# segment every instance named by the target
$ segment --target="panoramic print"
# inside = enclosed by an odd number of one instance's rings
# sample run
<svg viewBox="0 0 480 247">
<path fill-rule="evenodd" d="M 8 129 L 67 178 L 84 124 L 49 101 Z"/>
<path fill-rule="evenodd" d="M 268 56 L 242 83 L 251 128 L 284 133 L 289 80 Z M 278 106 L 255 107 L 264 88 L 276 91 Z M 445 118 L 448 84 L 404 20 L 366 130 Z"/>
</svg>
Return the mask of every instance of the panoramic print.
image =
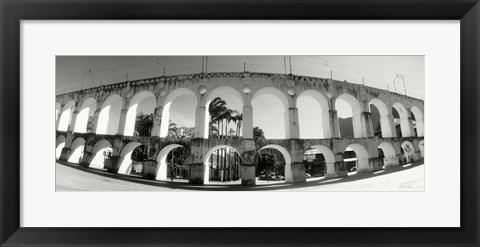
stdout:
<svg viewBox="0 0 480 247">
<path fill-rule="evenodd" d="M 56 62 L 55 153 L 56 191 L 313 191 L 424 191 L 424 56 L 286 56 L 56 56 Z"/>
</svg>

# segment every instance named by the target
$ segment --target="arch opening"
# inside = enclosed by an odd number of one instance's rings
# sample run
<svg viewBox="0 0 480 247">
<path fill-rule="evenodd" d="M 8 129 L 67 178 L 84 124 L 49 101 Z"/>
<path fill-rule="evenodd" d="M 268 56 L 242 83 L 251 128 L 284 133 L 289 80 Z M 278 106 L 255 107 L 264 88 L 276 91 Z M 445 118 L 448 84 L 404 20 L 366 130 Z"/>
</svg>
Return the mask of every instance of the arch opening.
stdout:
<svg viewBox="0 0 480 247">
<path fill-rule="evenodd" d="M 409 137 L 413 135 L 412 130 L 413 132 L 413 128 L 412 123 L 410 120 L 410 114 L 406 107 L 400 103 L 396 102 L 398 103 L 393 104 L 392 108 L 392 112 L 394 119 L 394 125 L 396 126 L 397 132 L 397 137 Z"/>
<path fill-rule="evenodd" d="M 288 151 L 284 147 L 274 144 L 270 144 L 261 148 L 258 152 L 260 156 L 259 159 L 258 169 L 259 179 L 262 180 L 262 175 L 266 175 L 265 176 L 265 180 L 268 178 L 273 180 L 289 182 L 293 182 L 293 177 L 291 165 L 291 157 Z M 265 163 L 264 165 L 260 166 L 261 161 Z M 260 169 L 264 167 L 263 174 L 262 173 L 262 169 Z"/>
<path fill-rule="evenodd" d="M 242 161 L 240 153 L 234 148 L 230 146 L 226 145 L 219 145 L 210 149 L 204 157 L 204 164 L 205 168 L 204 183 L 207 183 L 211 181 L 226 182 L 232 181 L 236 181 L 240 182 L 241 176 L 241 169 Z"/>
<path fill-rule="evenodd" d="M 112 146 L 110 142 L 106 140 L 99 140 L 94 146 L 92 150 L 92 155 L 93 157 L 89 165 L 90 168 L 100 169 L 104 169 L 105 165 L 105 159 L 110 159 L 113 153 L 113 149 Z"/>
<path fill-rule="evenodd" d="M 398 157 L 394 148 L 391 144 L 387 142 L 382 142 L 378 147 L 379 157 L 384 159 L 383 160 L 383 164 L 384 168 L 395 166 L 399 165 Z"/>
<path fill-rule="evenodd" d="M 424 118 L 423 113 L 418 107 L 414 106 L 411 109 L 412 116 L 412 120 L 414 120 L 414 122 L 415 136 L 419 137 L 423 137 L 424 135 Z"/>
<path fill-rule="evenodd" d="M 241 94 L 235 89 L 229 86 L 222 86 L 214 89 L 209 93 L 206 99 L 205 123 L 204 136 L 208 136 L 210 138 L 240 138 L 242 133 L 241 122 L 243 119 L 243 114 L 242 116 L 244 102 Z"/>
<path fill-rule="evenodd" d="M 177 88 L 168 94 L 164 100 L 161 118 L 161 123 L 158 135 L 161 137 L 178 137 L 182 138 L 195 137 L 195 109 L 197 105 L 197 97 L 193 91 L 187 88 Z"/>
<path fill-rule="evenodd" d="M 255 126 L 262 130 L 266 139 L 286 139 L 290 138 L 289 110 L 288 112 L 289 105 L 287 96 L 283 92 L 276 88 L 270 87 L 264 87 L 259 90 L 253 95 L 251 103 L 253 112 L 253 126 Z M 255 138 L 255 131 L 254 134 L 254 139 Z"/>
<path fill-rule="evenodd" d="M 320 177 L 330 175 L 334 175 L 335 173 L 334 166 L 335 160 L 333 152 L 325 146 L 321 145 L 314 145 L 304 152 L 303 161 L 305 166 L 306 172 L 306 178 L 315 177 Z"/>
<path fill-rule="evenodd" d="M 85 145 L 85 141 L 83 138 L 79 137 L 73 141 L 73 142 L 70 149 L 71 149 L 71 154 L 68 160 L 68 162 L 78 164 L 82 162 L 82 160 L 84 152 Z"/>
<path fill-rule="evenodd" d="M 393 137 L 392 129 L 390 123 L 388 109 L 385 103 L 377 98 L 373 98 L 375 99 L 370 100 L 369 104 L 371 116 L 374 137 L 382 138 Z"/>
<path fill-rule="evenodd" d="M 75 109 L 75 103 L 72 99 L 71 101 L 67 102 L 62 109 L 60 114 L 60 118 L 57 130 L 62 131 L 67 131 L 70 124 L 73 113 Z"/>
<path fill-rule="evenodd" d="M 419 148 L 422 158 L 424 158 L 424 140 L 421 140 L 419 143 Z"/>
<path fill-rule="evenodd" d="M 356 172 L 358 172 L 369 171 L 373 169 L 370 169 L 369 160 L 370 157 L 367 150 L 362 145 L 358 144 L 350 144 L 346 149 L 343 154 L 344 163 L 346 164 L 348 171 L 352 172 L 353 173 L 348 175 L 352 175 Z"/>
<path fill-rule="evenodd" d="M 97 124 L 95 133 L 100 134 L 114 135 L 118 133 L 118 130 L 121 112 L 123 105 L 123 101 L 121 97 L 117 94 L 113 94 L 106 98 L 102 105 L 101 111 L 100 111 Z"/>
<path fill-rule="evenodd" d="M 183 146 L 178 144 L 169 144 L 162 149 L 157 156 L 157 163 L 156 180 L 170 180 L 172 181 L 176 179 L 183 180 L 188 180 L 190 175 L 189 174 L 189 153 L 187 149 Z"/>
<path fill-rule="evenodd" d="M 299 123 L 300 138 L 310 139 L 319 138 L 331 138 L 332 134 L 330 128 L 328 100 L 320 92 L 313 90 L 306 90 L 299 95 L 297 99 L 297 103 Z"/>
<path fill-rule="evenodd" d="M 66 139 L 62 134 L 61 136 L 57 137 L 56 142 L 56 157 L 57 161 L 59 159 L 63 148 L 64 148 Z"/>
<path fill-rule="evenodd" d="M 95 113 L 96 107 L 96 100 L 93 98 L 87 98 L 82 104 L 79 110 L 76 120 L 74 132 L 81 133 L 91 132 L 92 128 L 91 123 L 93 119 Z"/>
<path fill-rule="evenodd" d="M 404 164 L 408 164 L 413 162 L 417 159 L 414 146 L 410 141 L 404 141 L 401 145 L 401 146 L 403 157 Z"/>
<path fill-rule="evenodd" d="M 366 137 L 366 135 L 362 129 L 361 110 L 360 104 L 358 100 L 353 96 L 349 94 L 343 94 L 339 95 L 335 101 L 335 109 L 337 113 L 340 131 L 340 138 L 359 138 Z"/>
<path fill-rule="evenodd" d="M 119 174 L 134 174 L 138 172 L 139 167 L 139 163 L 142 163 L 141 167 L 146 159 L 146 147 L 138 142 L 130 142 L 123 147 L 120 156 L 119 161 L 120 165 L 118 171 Z"/>
<path fill-rule="evenodd" d="M 127 136 L 150 136 L 153 126 L 153 116 L 154 110 L 156 106 L 156 97 L 149 91 L 140 91 L 131 98 L 129 106 L 126 117 L 124 135 Z"/>
</svg>

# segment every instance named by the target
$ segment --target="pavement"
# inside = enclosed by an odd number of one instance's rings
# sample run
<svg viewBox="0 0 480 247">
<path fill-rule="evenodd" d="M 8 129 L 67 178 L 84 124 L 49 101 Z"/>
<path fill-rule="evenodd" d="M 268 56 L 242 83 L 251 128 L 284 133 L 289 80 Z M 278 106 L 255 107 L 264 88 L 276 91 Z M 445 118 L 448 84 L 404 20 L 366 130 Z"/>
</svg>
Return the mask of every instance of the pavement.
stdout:
<svg viewBox="0 0 480 247">
<path fill-rule="evenodd" d="M 349 173 L 349 177 L 327 179 L 323 178 L 308 178 L 306 183 L 288 184 L 282 181 L 271 181 L 269 182 L 257 180 L 257 186 L 241 186 L 239 181 L 229 182 L 224 183 L 220 182 L 214 182 L 204 185 L 194 185 L 188 184 L 186 180 L 166 181 L 161 181 L 147 180 L 134 176 L 107 173 L 106 171 L 90 169 L 73 164 L 63 163 L 56 163 L 56 191 L 176 191 L 264 191 L 373 191 L 424 191 L 424 168 L 423 159 L 414 163 L 374 172 L 360 173 Z"/>
</svg>

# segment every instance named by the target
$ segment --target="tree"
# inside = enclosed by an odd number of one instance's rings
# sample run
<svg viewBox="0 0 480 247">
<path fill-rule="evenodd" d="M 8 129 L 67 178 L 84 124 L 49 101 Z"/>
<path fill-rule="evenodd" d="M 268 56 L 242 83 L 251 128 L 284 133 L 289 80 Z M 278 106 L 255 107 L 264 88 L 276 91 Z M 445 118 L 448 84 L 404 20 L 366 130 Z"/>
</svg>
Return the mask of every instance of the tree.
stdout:
<svg viewBox="0 0 480 247">
<path fill-rule="evenodd" d="M 153 113 L 151 114 L 144 114 L 143 112 L 139 112 L 136 117 L 135 130 L 135 135 L 142 136 L 149 136 L 151 135 L 151 131 L 153 127 Z"/>
<path fill-rule="evenodd" d="M 253 136 L 254 140 L 264 140 L 265 138 L 265 136 L 263 131 L 264 130 L 260 129 L 258 126 L 253 128 Z"/>
<path fill-rule="evenodd" d="M 235 132 L 237 137 L 240 137 L 240 131 L 243 118 L 243 114 L 241 114 L 236 111 L 235 111 L 234 115 L 231 117 L 232 123 L 233 121 L 236 125 L 236 129 Z"/>
<path fill-rule="evenodd" d="M 222 133 L 218 132 L 223 130 L 223 128 L 220 128 L 220 123 L 222 120 L 222 116 L 223 112 L 227 109 L 226 106 L 226 102 L 222 99 L 220 97 L 216 97 L 210 102 L 209 107 L 210 120 L 209 125 L 209 130 L 213 128 L 210 128 L 216 123 L 217 135 L 218 136 L 222 135 L 220 134 Z M 213 134 L 213 133 L 209 131 L 209 133 Z"/>
<path fill-rule="evenodd" d="M 169 123 L 168 136 L 174 138 L 178 138 L 178 129 L 177 124 L 173 122 L 170 119 Z"/>
</svg>

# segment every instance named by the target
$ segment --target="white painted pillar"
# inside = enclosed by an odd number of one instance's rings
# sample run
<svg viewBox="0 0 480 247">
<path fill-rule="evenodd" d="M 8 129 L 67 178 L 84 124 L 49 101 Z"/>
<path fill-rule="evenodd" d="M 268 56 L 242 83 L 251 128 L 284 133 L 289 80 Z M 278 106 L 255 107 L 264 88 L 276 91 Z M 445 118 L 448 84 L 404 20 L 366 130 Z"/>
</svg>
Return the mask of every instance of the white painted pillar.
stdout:
<svg viewBox="0 0 480 247">
<path fill-rule="evenodd" d="M 117 135 L 124 135 L 126 124 L 128 109 L 122 109 L 120 115 L 119 124 L 118 128 Z"/>
<path fill-rule="evenodd" d="M 196 107 L 195 122 L 195 137 L 198 138 L 207 138 L 205 137 L 206 117 L 206 106 L 198 106 Z"/>
<path fill-rule="evenodd" d="M 329 121 L 332 135 L 331 138 L 340 138 L 340 131 L 338 118 L 337 111 L 335 110 L 330 110 L 329 113 L 330 116 Z"/>
<path fill-rule="evenodd" d="M 418 119 L 420 120 L 416 120 L 416 125 L 417 133 L 418 137 L 423 137 L 424 135 L 424 120 L 422 119 Z"/>
<path fill-rule="evenodd" d="M 396 137 L 396 132 L 394 126 L 394 122 L 392 114 L 387 116 L 381 117 L 380 121 L 382 136 L 384 138 Z"/>
<path fill-rule="evenodd" d="M 75 128 L 76 120 L 79 112 L 76 110 L 75 110 L 72 115 L 71 121 L 69 127 L 68 126 L 68 131 L 72 131 L 73 132 Z"/>
<path fill-rule="evenodd" d="M 161 106 L 154 108 L 153 124 L 151 132 L 151 136 L 160 136 L 161 127 L 161 123 L 162 117 L 163 107 Z"/>
<path fill-rule="evenodd" d="M 409 118 L 402 118 L 404 119 L 400 119 L 400 123 L 401 129 L 402 137 L 409 137 L 414 136 L 413 125 L 412 120 Z"/>
<path fill-rule="evenodd" d="M 243 113 L 242 120 L 242 137 L 248 139 L 252 139 L 253 137 L 253 110 L 252 106 L 243 106 L 243 110 L 242 115 Z"/>
<path fill-rule="evenodd" d="M 353 125 L 354 138 L 361 138 L 365 136 L 365 129 L 362 125 L 362 118 L 361 113 L 357 113 L 359 114 L 353 115 L 352 119 L 353 123 L 352 125 Z"/>
<path fill-rule="evenodd" d="M 92 120 L 92 126 L 91 133 L 96 133 L 97 128 L 99 119 L 99 115 L 101 111 L 100 109 L 97 109 L 94 114 L 94 116 Z M 87 125 L 88 127 L 88 124 Z"/>
<path fill-rule="evenodd" d="M 326 139 L 332 138 L 334 136 L 333 134 L 333 130 L 331 126 L 330 114 L 327 112 L 323 112 L 321 116 L 322 122 L 323 134 L 323 138 Z"/>
<path fill-rule="evenodd" d="M 289 136 L 286 136 L 286 138 L 298 139 L 299 137 L 299 125 L 298 112 L 298 108 L 295 107 L 289 108 L 288 114 L 289 124 L 289 125 L 284 127 L 289 128 Z"/>
</svg>

